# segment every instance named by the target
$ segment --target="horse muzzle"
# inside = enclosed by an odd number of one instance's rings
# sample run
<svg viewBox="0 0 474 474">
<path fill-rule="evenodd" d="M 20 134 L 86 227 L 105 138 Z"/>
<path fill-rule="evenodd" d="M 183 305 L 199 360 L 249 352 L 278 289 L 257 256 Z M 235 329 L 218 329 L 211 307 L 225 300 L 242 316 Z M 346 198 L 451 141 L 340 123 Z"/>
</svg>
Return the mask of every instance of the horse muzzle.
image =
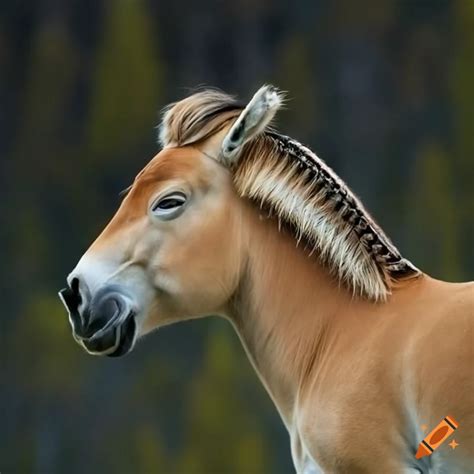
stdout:
<svg viewBox="0 0 474 474">
<path fill-rule="evenodd" d="M 132 350 L 136 339 L 137 327 L 135 317 L 136 313 L 132 299 L 119 285 L 108 285 L 102 288 L 90 298 L 88 290 L 84 283 L 77 278 L 73 278 L 69 286 L 60 291 L 59 295 L 69 314 L 69 319 L 75 340 L 86 349 L 88 353 L 96 355 L 104 355 L 115 357 L 124 355 Z"/>
</svg>

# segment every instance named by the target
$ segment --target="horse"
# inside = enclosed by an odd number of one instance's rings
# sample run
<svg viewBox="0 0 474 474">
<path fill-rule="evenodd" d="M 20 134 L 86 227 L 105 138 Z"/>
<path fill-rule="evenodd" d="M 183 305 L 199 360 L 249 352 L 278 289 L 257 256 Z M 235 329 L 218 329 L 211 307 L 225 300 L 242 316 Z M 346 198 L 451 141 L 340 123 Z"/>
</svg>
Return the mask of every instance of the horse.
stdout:
<svg viewBox="0 0 474 474">
<path fill-rule="evenodd" d="M 474 471 L 474 283 L 449 283 L 434 279 L 404 258 L 350 189 L 332 169 L 301 143 L 276 131 L 270 124 L 285 98 L 274 86 L 264 85 L 247 104 L 217 90 L 202 90 L 168 106 L 163 112 L 159 135 L 162 148 L 135 178 L 115 215 L 78 262 L 60 295 L 68 312 L 74 338 L 90 354 L 116 357 L 129 353 L 141 336 L 169 323 L 218 314 L 232 323 L 255 370 L 276 407 L 289 434 L 292 458 L 297 473 L 465 473 Z M 445 444 L 429 456 L 417 459 L 416 450 L 426 431 L 450 414 L 460 423 L 454 448 Z"/>
</svg>

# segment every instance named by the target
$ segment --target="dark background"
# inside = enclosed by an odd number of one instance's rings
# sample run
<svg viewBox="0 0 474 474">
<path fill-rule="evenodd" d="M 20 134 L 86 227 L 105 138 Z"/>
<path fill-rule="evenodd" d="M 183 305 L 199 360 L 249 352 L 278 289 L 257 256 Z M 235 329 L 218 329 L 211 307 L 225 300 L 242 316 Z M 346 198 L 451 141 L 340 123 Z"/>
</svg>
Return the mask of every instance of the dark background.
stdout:
<svg viewBox="0 0 474 474">
<path fill-rule="evenodd" d="M 257 473 L 292 473 L 288 438 L 276 412 L 249 365 L 238 340 L 226 323 L 212 319 L 166 328 L 148 337 L 125 359 L 114 360 L 89 357 L 73 342 L 65 312 L 55 294 L 81 255 L 110 218 L 119 203 L 118 194 L 157 151 L 156 134 L 160 108 L 202 84 L 214 85 L 248 99 L 261 84 L 270 82 L 288 91 L 291 101 L 278 118 L 279 129 L 309 145 L 351 185 L 406 256 L 428 273 L 447 280 L 473 279 L 474 271 L 473 221 L 474 209 L 474 1 L 406 0 L 303 1 L 235 0 L 231 1 L 49 0 L 24 1 L 0 0 L 0 116 L 1 316 L 0 469 L 2 473 Z"/>
</svg>

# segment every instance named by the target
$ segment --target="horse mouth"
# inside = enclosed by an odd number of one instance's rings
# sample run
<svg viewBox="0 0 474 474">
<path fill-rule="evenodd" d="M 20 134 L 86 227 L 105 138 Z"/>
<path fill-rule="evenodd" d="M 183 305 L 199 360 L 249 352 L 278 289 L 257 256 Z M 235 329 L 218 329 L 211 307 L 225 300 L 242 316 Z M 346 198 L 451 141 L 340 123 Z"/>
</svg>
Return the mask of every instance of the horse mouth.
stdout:
<svg viewBox="0 0 474 474">
<path fill-rule="evenodd" d="M 80 310 L 81 299 L 77 285 L 63 289 L 59 293 L 60 298 L 68 312 L 74 339 L 89 353 L 95 355 L 106 355 L 112 357 L 118 357 L 126 354 L 132 350 L 137 336 L 136 309 L 132 299 L 119 287 L 110 285 L 98 291 L 90 303 Z"/>
<path fill-rule="evenodd" d="M 110 357 L 120 357 L 130 352 L 135 344 L 137 328 L 135 316 L 132 312 L 122 323 L 110 328 L 105 332 L 99 331 L 100 335 L 94 335 L 89 338 L 76 338 L 81 345 L 83 345 L 87 352 L 94 355 L 106 355 Z"/>
</svg>

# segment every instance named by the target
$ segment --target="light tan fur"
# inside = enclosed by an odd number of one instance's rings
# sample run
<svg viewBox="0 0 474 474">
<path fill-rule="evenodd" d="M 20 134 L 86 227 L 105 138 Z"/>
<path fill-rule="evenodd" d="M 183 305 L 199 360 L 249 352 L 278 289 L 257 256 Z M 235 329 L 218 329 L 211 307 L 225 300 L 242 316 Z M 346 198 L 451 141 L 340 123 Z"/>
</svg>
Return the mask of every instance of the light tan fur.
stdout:
<svg viewBox="0 0 474 474">
<path fill-rule="evenodd" d="M 196 130 L 180 130 L 170 109 L 161 132 L 165 147 L 139 174 L 115 216 L 73 271 L 86 282 L 97 278 L 94 266 L 115 269 L 104 281 L 124 286 L 132 294 L 138 280 L 151 296 L 138 316 L 139 335 L 173 322 L 216 313 L 228 319 L 235 328 L 261 380 L 273 400 L 289 432 L 296 472 L 350 473 L 403 473 L 416 468 L 425 473 L 471 473 L 474 460 L 474 283 L 452 284 L 438 281 L 416 271 L 417 278 L 401 279 L 394 286 L 384 277 L 389 271 L 373 274 L 371 266 L 356 269 L 371 281 L 366 287 L 347 273 L 331 270 L 345 264 L 325 248 L 310 220 L 324 203 L 301 186 L 300 177 L 271 158 L 264 142 L 278 145 L 270 135 L 247 144 L 236 169 L 231 171 L 219 162 L 220 145 L 240 112 L 228 111 L 229 117 L 214 116 L 218 123 L 199 133 L 199 119 L 181 110 L 181 120 L 190 120 Z M 460 424 L 455 436 L 460 446 L 454 451 L 445 445 L 429 458 L 415 460 L 416 447 L 424 435 L 420 425 L 433 426 L 450 413 Z M 174 189 L 182 189 L 192 197 L 182 216 L 170 221 L 156 221 L 147 213 L 155 197 Z M 354 242 L 342 243 L 345 227 L 334 219 L 334 231 L 327 231 L 348 258 L 367 262 L 367 256 L 350 257 Z M 297 245 L 297 236 L 313 235 L 313 246 Z M 251 162 L 264 156 L 265 167 Z M 380 297 L 380 277 L 386 292 Z M 298 218 L 291 223 L 291 208 Z M 251 198 L 260 203 L 264 194 L 263 210 Z M 290 204 L 284 209 L 279 198 Z M 273 202 L 272 193 L 280 195 Z"/>
</svg>

